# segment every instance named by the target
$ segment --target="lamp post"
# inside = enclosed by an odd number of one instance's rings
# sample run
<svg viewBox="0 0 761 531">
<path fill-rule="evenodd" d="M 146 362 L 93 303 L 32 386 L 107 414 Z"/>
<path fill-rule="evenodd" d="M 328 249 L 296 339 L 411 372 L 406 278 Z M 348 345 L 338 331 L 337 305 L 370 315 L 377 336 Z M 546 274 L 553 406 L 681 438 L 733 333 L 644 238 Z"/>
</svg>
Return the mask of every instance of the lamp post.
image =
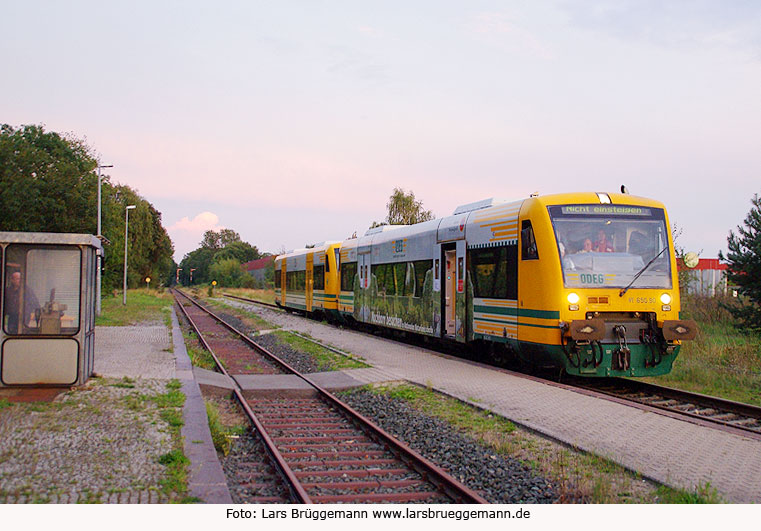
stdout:
<svg viewBox="0 0 761 531">
<path fill-rule="evenodd" d="M 125 213 L 125 241 L 124 264 L 123 297 L 123 305 L 126 305 L 127 291 L 127 265 L 128 243 L 128 229 L 129 211 L 137 207 L 134 205 L 126 206 Z"/>
<path fill-rule="evenodd" d="M 101 252 L 97 252 L 96 266 L 97 270 L 96 279 L 96 315 L 101 315 L 101 282 L 102 256 Z M 101 220 L 102 216 L 101 199 L 101 168 L 112 168 L 114 165 L 97 165 L 98 187 L 97 192 L 98 202 L 97 236 L 102 242 Z"/>
</svg>

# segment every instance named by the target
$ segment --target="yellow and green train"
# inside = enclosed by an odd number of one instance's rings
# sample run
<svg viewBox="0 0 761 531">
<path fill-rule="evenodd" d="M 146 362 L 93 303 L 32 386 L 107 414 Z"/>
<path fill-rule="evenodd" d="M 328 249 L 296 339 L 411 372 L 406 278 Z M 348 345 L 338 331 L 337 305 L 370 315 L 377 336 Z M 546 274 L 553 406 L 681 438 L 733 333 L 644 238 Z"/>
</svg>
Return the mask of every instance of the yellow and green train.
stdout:
<svg viewBox="0 0 761 531">
<path fill-rule="evenodd" d="M 559 368 L 570 374 L 584 376 L 649 376 L 669 373 L 682 341 L 695 338 L 695 322 L 680 319 L 678 278 L 673 245 L 666 210 L 660 202 L 623 193 L 576 193 L 541 196 L 510 202 L 491 199 L 458 207 L 452 216 L 408 226 L 383 226 L 368 230 L 364 236 L 339 242 L 328 242 L 278 256 L 275 261 L 276 303 L 282 307 L 327 315 L 462 343 L 475 343 L 490 351 L 510 351 L 531 365 Z"/>
</svg>

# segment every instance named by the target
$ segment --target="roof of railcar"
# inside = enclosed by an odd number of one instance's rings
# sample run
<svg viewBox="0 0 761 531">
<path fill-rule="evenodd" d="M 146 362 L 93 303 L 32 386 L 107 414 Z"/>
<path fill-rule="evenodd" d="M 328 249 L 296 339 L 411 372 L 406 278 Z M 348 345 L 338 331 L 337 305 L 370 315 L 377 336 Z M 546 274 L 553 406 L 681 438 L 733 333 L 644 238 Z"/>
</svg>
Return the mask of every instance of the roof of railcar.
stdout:
<svg viewBox="0 0 761 531">
<path fill-rule="evenodd" d="M 543 205 L 578 204 L 602 204 L 597 192 L 579 192 L 577 193 L 565 193 L 545 195 L 541 195 L 527 199 L 535 201 Z M 664 204 L 659 201 L 644 197 L 621 193 L 599 192 L 606 194 L 610 199 L 610 203 L 614 205 L 633 205 L 660 208 L 664 208 Z"/>
<path fill-rule="evenodd" d="M 304 248 L 292 250 L 286 253 L 279 255 L 275 258 L 276 261 L 280 261 L 284 258 L 299 256 L 306 254 L 310 252 L 314 252 L 327 251 L 330 247 L 342 243 L 339 241 L 325 241 L 322 245 L 309 248 Z"/>
</svg>

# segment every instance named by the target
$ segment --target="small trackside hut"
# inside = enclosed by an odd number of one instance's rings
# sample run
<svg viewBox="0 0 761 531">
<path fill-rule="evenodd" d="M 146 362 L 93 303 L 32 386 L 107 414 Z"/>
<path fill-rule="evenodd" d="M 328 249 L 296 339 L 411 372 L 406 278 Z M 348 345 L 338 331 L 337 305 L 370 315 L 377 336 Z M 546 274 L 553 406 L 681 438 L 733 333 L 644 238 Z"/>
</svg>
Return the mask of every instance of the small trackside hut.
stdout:
<svg viewBox="0 0 761 531">
<path fill-rule="evenodd" d="M 96 274 L 96 256 L 102 252 L 101 242 L 95 236 L 83 234 L 0 232 L 0 270 L 2 274 L 0 285 L 0 387 L 27 386 L 67 386 L 84 384 L 93 373 L 94 366 Z"/>
</svg>

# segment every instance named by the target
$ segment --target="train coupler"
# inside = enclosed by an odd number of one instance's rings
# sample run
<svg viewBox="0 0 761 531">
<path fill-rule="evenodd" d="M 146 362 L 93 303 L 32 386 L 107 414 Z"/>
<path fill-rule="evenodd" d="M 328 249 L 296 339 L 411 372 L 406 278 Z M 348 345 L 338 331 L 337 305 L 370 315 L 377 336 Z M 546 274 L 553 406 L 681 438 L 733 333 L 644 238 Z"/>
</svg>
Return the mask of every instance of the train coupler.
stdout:
<svg viewBox="0 0 761 531">
<path fill-rule="evenodd" d="M 619 342 L 619 348 L 612 353 L 612 369 L 615 370 L 625 371 L 629 370 L 631 363 L 631 351 L 627 345 L 626 336 L 626 327 L 623 325 L 616 325 L 613 330 Z"/>
</svg>

